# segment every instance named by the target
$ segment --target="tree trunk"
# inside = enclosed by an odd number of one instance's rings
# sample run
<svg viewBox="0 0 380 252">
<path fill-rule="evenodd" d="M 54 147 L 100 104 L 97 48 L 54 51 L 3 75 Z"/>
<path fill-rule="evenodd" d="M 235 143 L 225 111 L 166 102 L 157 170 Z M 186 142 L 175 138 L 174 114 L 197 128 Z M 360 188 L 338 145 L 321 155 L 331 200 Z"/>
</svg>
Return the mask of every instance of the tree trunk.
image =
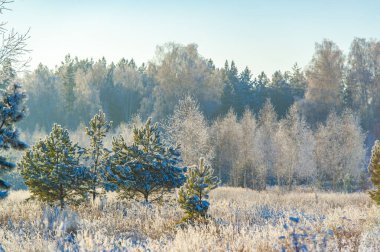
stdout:
<svg viewBox="0 0 380 252">
<path fill-rule="evenodd" d="M 243 182 L 243 187 L 246 188 L 247 186 L 247 171 L 248 170 L 244 169 Z"/>
<path fill-rule="evenodd" d="M 96 188 L 94 185 L 93 192 L 93 202 L 95 202 L 96 196 L 96 190 L 95 192 Z"/>
<path fill-rule="evenodd" d="M 292 190 L 292 186 L 293 178 L 294 177 L 290 176 L 288 178 L 288 191 L 291 191 Z"/>
<path fill-rule="evenodd" d="M 64 196 L 63 187 L 61 183 L 60 187 L 59 192 L 60 190 L 59 194 L 60 208 L 63 209 L 64 207 Z"/>
</svg>

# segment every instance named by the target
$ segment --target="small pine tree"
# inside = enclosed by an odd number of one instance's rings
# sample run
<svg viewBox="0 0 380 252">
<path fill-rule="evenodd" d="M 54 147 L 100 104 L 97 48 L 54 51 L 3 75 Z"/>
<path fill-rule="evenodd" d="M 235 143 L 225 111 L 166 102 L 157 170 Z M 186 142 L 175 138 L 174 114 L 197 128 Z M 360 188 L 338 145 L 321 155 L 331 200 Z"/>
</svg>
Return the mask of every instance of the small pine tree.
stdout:
<svg viewBox="0 0 380 252">
<path fill-rule="evenodd" d="M 213 169 L 208 165 L 203 164 L 205 159 L 201 158 L 198 166 L 190 167 L 187 173 L 187 180 L 185 184 L 180 188 L 178 195 L 178 201 L 181 207 L 185 212 L 185 217 L 182 219 L 185 221 L 192 221 L 206 218 L 208 209 L 210 204 L 208 200 L 209 196 L 209 192 L 217 187 L 219 181 L 217 177 L 213 176 Z"/>
<path fill-rule="evenodd" d="M 377 190 L 370 191 L 370 196 L 376 203 L 380 205 L 380 140 L 376 140 L 374 145 L 372 149 L 372 153 L 370 163 L 368 168 L 369 172 L 371 175 L 371 180 L 374 186 L 377 187 Z"/>
<path fill-rule="evenodd" d="M 15 126 L 15 124 L 24 118 L 26 110 L 24 103 L 26 96 L 22 90 L 20 85 L 15 83 L 14 80 L 16 75 L 9 62 L 3 66 L 0 76 L 1 77 L 0 90 L 0 150 L 5 151 L 11 149 L 21 150 L 25 149 L 29 146 L 19 139 L 19 134 Z M 0 173 L 13 169 L 16 165 L 8 160 L 4 157 L 0 155 Z M 7 191 L 11 185 L 0 178 L 0 199 L 7 197 Z"/>
<path fill-rule="evenodd" d="M 109 180 L 114 182 L 122 198 L 138 198 L 142 196 L 145 202 L 149 202 L 149 197 L 154 195 L 153 201 L 161 199 L 164 193 L 168 192 L 175 188 L 182 186 L 186 179 L 184 174 L 185 168 L 178 167 L 178 163 L 182 162 L 179 150 L 179 148 L 167 147 L 161 141 L 160 134 L 157 123 L 153 125 L 151 123 L 150 117 L 142 128 L 135 127 L 133 131 L 133 144 L 129 147 L 122 136 L 118 137 L 113 140 L 113 150 L 114 154 L 111 159 L 111 165 L 109 171 Z"/>
<path fill-rule="evenodd" d="M 103 141 L 106 135 L 110 130 L 112 122 L 107 122 L 105 114 L 101 110 L 89 121 L 89 127 L 86 127 L 86 133 L 90 140 L 90 147 L 86 149 L 86 153 L 90 160 L 90 171 L 92 175 L 93 179 L 89 181 L 90 193 L 91 191 L 93 201 L 95 200 L 97 193 L 97 188 L 101 187 L 102 178 L 104 178 L 105 173 L 105 169 L 109 154 L 109 152 L 104 148 Z"/>
<path fill-rule="evenodd" d="M 51 132 L 45 139 L 41 139 L 29 150 L 25 154 L 19 163 L 21 169 L 21 174 L 33 197 L 45 202 L 52 203 L 59 202 L 61 209 L 68 203 L 78 203 L 83 200 L 88 189 L 86 181 L 92 178 L 85 167 L 80 164 L 80 158 L 84 152 L 78 145 L 71 142 L 68 131 L 55 123 Z"/>
</svg>

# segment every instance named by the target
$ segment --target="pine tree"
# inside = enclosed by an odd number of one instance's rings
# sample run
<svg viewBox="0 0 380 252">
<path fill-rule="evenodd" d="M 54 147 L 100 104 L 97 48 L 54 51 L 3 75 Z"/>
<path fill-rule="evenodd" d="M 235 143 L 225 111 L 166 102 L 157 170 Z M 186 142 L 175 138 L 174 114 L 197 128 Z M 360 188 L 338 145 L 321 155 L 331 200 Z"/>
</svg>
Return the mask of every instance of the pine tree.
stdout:
<svg viewBox="0 0 380 252">
<path fill-rule="evenodd" d="M 110 129 L 112 122 L 107 122 L 105 114 L 100 110 L 91 120 L 89 123 L 89 127 L 86 127 L 86 133 L 90 140 L 90 147 L 86 151 L 91 163 L 90 166 L 90 171 L 93 177 L 93 179 L 89 181 L 90 188 L 93 200 L 94 201 L 96 197 L 97 193 L 97 189 L 101 185 L 101 181 L 105 174 L 105 168 L 108 158 L 109 152 L 105 149 L 103 144 L 103 140 Z"/>
<path fill-rule="evenodd" d="M 84 152 L 82 148 L 71 142 L 68 131 L 55 123 L 51 132 L 45 139 L 41 139 L 29 150 L 25 154 L 19 163 L 19 167 L 22 169 L 21 172 L 27 186 L 34 197 L 44 202 L 53 203 L 59 202 L 61 209 L 68 203 L 78 203 L 83 200 L 88 189 L 86 182 L 92 178 L 85 167 L 80 164 L 80 158 Z"/>
<path fill-rule="evenodd" d="M 178 201 L 181 207 L 185 212 L 185 217 L 182 219 L 185 221 L 192 221 L 202 219 L 207 217 L 207 213 L 210 204 L 208 200 L 209 196 L 209 192 L 217 187 L 219 181 L 217 177 L 213 176 L 213 170 L 210 166 L 205 164 L 203 158 L 201 158 L 198 166 L 189 167 L 187 174 L 187 178 L 186 182 L 180 189 L 178 195 Z"/>
<path fill-rule="evenodd" d="M 371 175 L 371 180 L 373 184 L 377 187 L 377 190 L 370 191 L 370 196 L 376 203 L 380 205 L 380 140 L 376 140 L 374 145 L 372 149 L 372 153 L 370 163 L 368 169 Z"/>
<path fill-rule="evenodd" d="M 158 124 L 151 125 L 151 119 L 148 119 L 144 126 L 140 128 L 135 127 L 133 133 L 133 144 L 129 146 L 121 135 L 113 140 L 113 150 L 114 154 L 111 161 L 111 166 L 109 170 L 109 179 L 114 182 L 122 198 L 138 198 L 143 197 L 144 201 L 149 203 L 149 197 L 154 196 L 153 201 L 161 199 L 164 193 L 170 191 L 171 189 L 180 187 L 186 180 L 184 173 L 185 168 L 178 167 L 178 164 L 182 161 L 180 155 L 179 148 L 167 147 L 161 142 L 160 133 L 158 128 Z"/>
<path fill-rule="evenodd" d="M 65 102 L 66 102 L 65 107 L 68 111 L 72 111 L 74 108 L 74 103 L 76 98 L 75 95 L 75 90 L 74 90 L 76 85 L 75 78 L 75 63 L 73 59 L 71 59 L 70 55 L 66 55 L 65 58 L 65 62 L 62 62 L 62 64 L 60 68 L 59 67 L 59 72 L 61 76 L 63 85 L 63 91 Z"/>
<path fill-rule="evenodd" d="M 1 85 L 2 89 L 0 89 L 0 149 L 5 151 L 11 149 L 22 150 L 28 147 L 28 145 L 19 139 L 19 133 L 15 126 L 16 123 L 23 119 L 27 108 L 24 105 L 24 101 L 26 97 L 25 93 L 21 90 L 21 86 L 13 81 L 16 75 L 9 62 L 4 65 L 1 74 Z M 4 157 L 0 155 L 0 174 L 15 167 L 15 164 Z M 7 191 L 11 185 L 0 178 L 0 198 L 5 198 L 7 195 Z"/>
</svg>

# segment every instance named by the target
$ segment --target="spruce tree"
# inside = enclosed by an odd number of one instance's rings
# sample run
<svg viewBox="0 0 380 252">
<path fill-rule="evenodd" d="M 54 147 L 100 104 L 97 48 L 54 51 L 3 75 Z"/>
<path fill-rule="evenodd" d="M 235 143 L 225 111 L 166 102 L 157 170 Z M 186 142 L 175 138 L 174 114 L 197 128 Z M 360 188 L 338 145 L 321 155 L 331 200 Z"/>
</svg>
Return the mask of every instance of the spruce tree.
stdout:
<svg viewBox="0 0 380 252">
<path fill-rule="evenodd" d="M 370 191 L 370 196 L 376 203 L 380 205 L 380 140 L 376 140 L 374 145 L 372 149 L 372 153 L 370 163 L 368 169 L 371 175 L 371 180 L 375 187 L 377 187 L 377 190 Z"/>
<path fill-rule="evenodd" d="M 207 217 L 207 213 L 210 204 L 208 200 L 209 196 L 209 192 L 217 187 L 219 181 L 217 177 L 213 176 L 213 170 L 210 166 L 205 164 L 203 158 L 201 158 L 198 166 L 190 167 L 187 173 L 187 180 L 185 184 L 180 188 L 178 195 L 178 201 L 181 207 L 185 212 L 185 217 L 182 219 L 185 221 L 191 221 L 203 219 Z"/>
<path fill-rule="evenodd" d="M 68 203 L 78 203 L 83 200 L 88 189 L 86 182 L 92 178 L 89 174 L 86 167 L 80 164 L 80 158 L 84 152 L 82 148 L 71 142 L 68 131 L 55 123 L 51 132 L 45 139 L 40 139 L 32 148 L 26 152 L 19 163 L 21 169 L 21 174 L 34 198 L 36 198 L 44 202 L 53 203 L 59 202 L 61 209 Z"/>
<path fill-rule="evenodd" d="M 16 74 L 14 70 L 11 66 L 10 62 L 7 62 L 3 65 L 1 73 L 0 104 L 0 150 L 5 151 L 11 149 L 22 150 L 28 147 L 28 145 L 19 139 L 19 133 L 15 126 L 15 124 L 24 118 L 26 110 L 24 103 L 26 97 L 25 93 L 21 89 L 21 85 L 15 83 L 15 78 Z M 0 174 L 9 170 L 15 167 L 15 164 L 4 157 L 0 155 Z M 7 197 L 7 191 L 11 185 L 0 178 L 0 199 Z"/>
<path fill-rule="evenodd" d="M 159 128 L 157 123 L 152 125 L 150 117 L 142 128 L 135 127 L 133 131 L 133 143 L 129 147 L 121 135 L 113 140 L 113 154 L 109 174 L 109 179 L 114 182 L 122 198 L 133 198 L 137 199 L 142 197 L 145 202 L 149 202 L 150 197 L 154 197 L 151 201 L 160 200 L 164 193 L 168 192 L 175 188 L 179 188 L 186 180 L 184 173 L 185 168 L 181 168 L 178 163 L 182 162 L 180 154 L 179 148 L 164 145 L 161 140 Z"/>
<path fill-rule="evenodd" d="M 97 189 L 101 186 L 105 173 L 105 169 L 109 154 L 109 152 L 104 148 L 103 141 L 106 135 L 110 130 L 112 122 L 107 122 L 105 114 L 101 110 L 89 121 L 89 127 L 86 127 L 86 133 L 90 140 L 90 146 L 86 149 L 86 153 L 90 160 L 90 171 L 93 178 L 89 181 L 90 191 L 92 195 L 92 199 L 95 200 L 97 193 Z"/>
</svg>

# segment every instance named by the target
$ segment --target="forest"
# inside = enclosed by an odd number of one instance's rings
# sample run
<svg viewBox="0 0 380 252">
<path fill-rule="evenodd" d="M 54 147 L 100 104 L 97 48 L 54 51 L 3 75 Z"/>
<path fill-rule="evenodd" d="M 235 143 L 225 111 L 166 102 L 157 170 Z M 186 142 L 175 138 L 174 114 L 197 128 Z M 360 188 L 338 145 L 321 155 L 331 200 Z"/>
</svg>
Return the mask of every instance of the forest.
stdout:
<svg viewBox="0 0 380 252">
<path fill-rule="evenodd" d="M 368 188 L 368 174 L 369 150 L 380 133 L 379 119 L 376 115 L 380 105 L 380 41 L 355 38 L 351 44 L 350 50 L 346 56 L 333 41 L 325 40 L 316 44 L 314 55 L 307 66 L 301 67 L 296 64 L 288 71 L 276 71 L 270 78 L 263 72 L 257 76 L 252 76 L 250 69 L 238 70 L 234 61 L 227 61 L 223 67 L 217 68 L 211 59 L 205 58 L 198 53 L 196 44 L 183 45 L 172 43 L 158 46 L 153 60 L 137 67 L 133 59 L 121 59 L 118 63 L 107 62 L 105 58 L 95 61 L 91 59 L 80 59 L 68 55 L 54 70 L 40 64 L 38 68 L 19 79 L 28 96 L 26 103 L 29 115 L 19 124 L 22 132 L 33 139 L 46 135 L 53 123 L 58 123 L 72 131 L 79 141 L 84 140 L 80 132 L 84 130 L 84 126 L 98 110 L 104 111 L 108 120 L 112 121 L 112 132 L 115 136 L 151 117 L 155 122 L 159 122 L 167 143 L 180 144 L 185 166 L 195 164 L 200 157 L 205 157 L 225 185 L 263 189 L 268 185 L 286 186 L 289 190 L 294 185 L 311 185 L 320 188 L 349 191 Z M 108 142 L 113 141 L 110 135 Z"/>
</svg>

